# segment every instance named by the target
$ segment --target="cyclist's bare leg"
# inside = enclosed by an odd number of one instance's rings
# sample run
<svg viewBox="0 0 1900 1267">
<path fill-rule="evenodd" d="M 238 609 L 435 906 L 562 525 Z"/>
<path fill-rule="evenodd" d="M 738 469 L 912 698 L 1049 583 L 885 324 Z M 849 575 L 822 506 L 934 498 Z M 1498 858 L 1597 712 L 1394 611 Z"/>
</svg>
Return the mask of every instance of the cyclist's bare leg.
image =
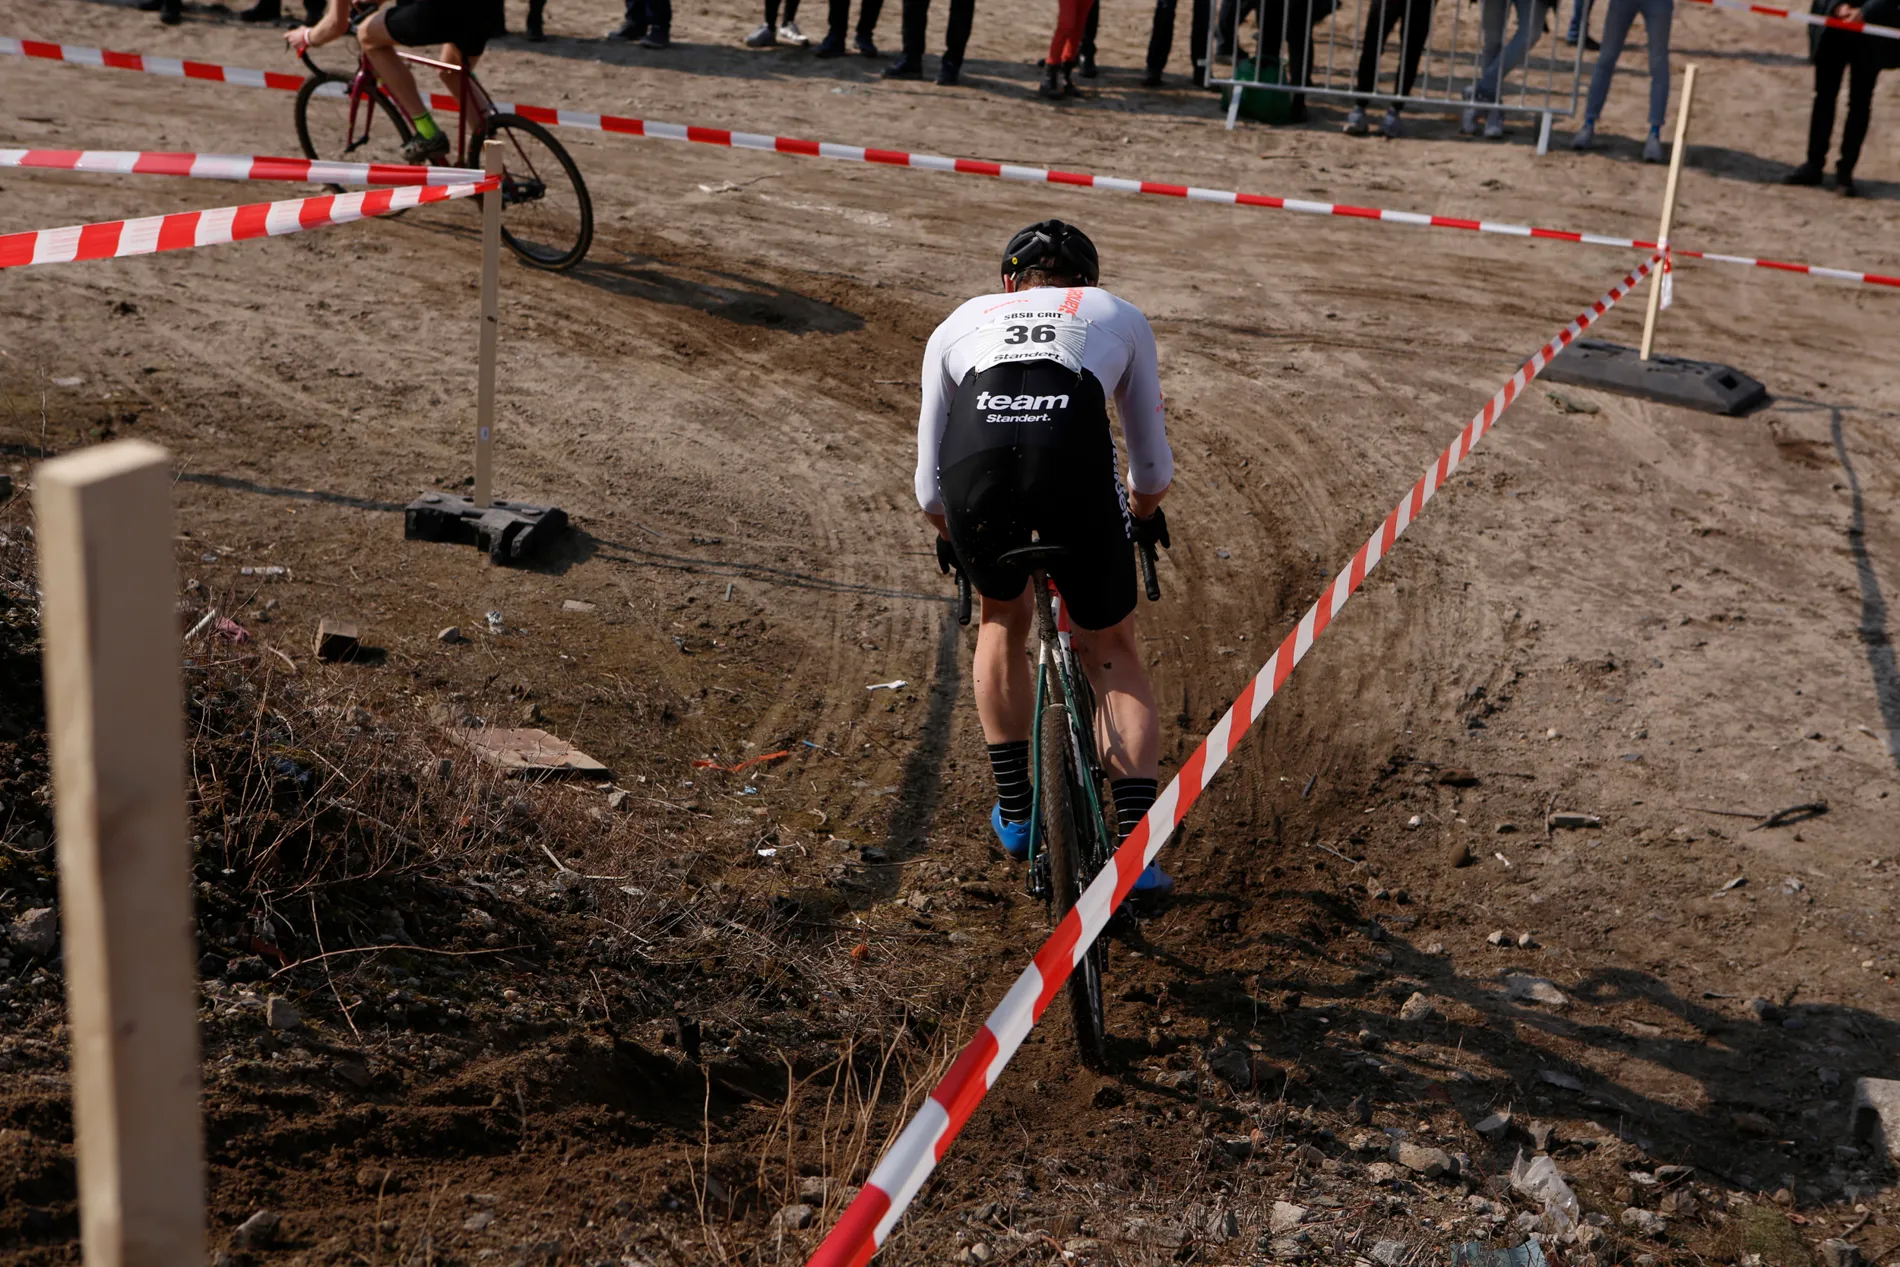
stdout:
<svg viewBox="0 0 1900 1267">
<path fill-rule="evenodd" d="M 424 113 L 425 109 L 420 93 L 410 69 L 397 54 L 397 43 L 387 32 L 384 11 L 378 11 L 358 27 L 358 40 L 364 52 L 370 59 L 379 79 L 395 97 L 405 116 L 412 119 Z"/>
<path fill-rule="evenodd" d="M 472 73 L 479 58 L 464 58 L 458 48 L 451 43 L 445 43 L 440 50 L 439 61 L 459 66 Z M 462 77 L 461 72 L 438 70 L 438 75 L 452 97 L 459 103 L 461 99 L 462 86 Z"/>
<path fill-rule="evenodd" d="M 975 700 L 987 743 L 996 744 L 1029 740 L 1033 723 L 1035 686 L 1031 666 L 1025 653 L 1036 618 L 1032 592 L 1027 584 L 1017 599 L 1000 602 L 980 594 L 980 621 L 973 671 Z"/>
<path fill-rule="evenodd" d="M 1111 779 L 1138 778 L 1154 779 L 1158 774 L 1158 709 L 1152 686 L 1137 654 L 1134 613 L 1116 625 L 1101 631 L 1074 630 L 1070 642 L 1100 702 L 1096 718 L 1097 742 Z"/>
</svg>

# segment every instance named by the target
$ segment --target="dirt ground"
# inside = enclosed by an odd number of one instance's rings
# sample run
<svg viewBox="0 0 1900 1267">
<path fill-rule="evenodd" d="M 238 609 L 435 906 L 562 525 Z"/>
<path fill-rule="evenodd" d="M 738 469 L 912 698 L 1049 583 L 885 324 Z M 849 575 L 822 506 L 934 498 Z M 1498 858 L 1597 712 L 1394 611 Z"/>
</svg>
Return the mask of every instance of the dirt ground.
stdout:
<svg viewBox="0 0 1900 1267">
<path fill-rule="evenodd" d="M 178 457 L 179 564 L 191 613 L 217 605 L 278 651 L 241 670 L 312 709 L 358 709 L 348 760 L 392 769 L 449 750 L 436 722 L 534 718 L 611 766 L 622 808 L 591 783 L 523 791 L 514 843 L 387 890 L 360 917 L 287 902 L 265 874 L 207 862 L 223 810 L 199 792 L 214 1246 L 259 1208 L 284 1215 L 276 1241 L 229 1252 L 266 1262 L 799 1263 L 905 1114 L 1039 943 L 1047 918 L 988 840 L 990 788 L 959 630 L 910 495 L 918 357 L 935 321 L 990 282 L 1007 233 L 1049 214 L 1083 223 L 1103 250 L 1105 283 L 1152 316 L 1179 467 L 1161 601 L 1141 617 L 1164 716 L 1164 778 L 1418 472 L 1519 362 L 1631 265 L 1625 253 L 564 132 L 600 215 L 591 259 L 567 277 L 503 266 L 498 491 L 567 509 L 576 543 L 547 567 L 500 571 L 469 549 L 402 541 L 401 504 L 469 473 L 478 279 L 472 207 L 154 258 L 11 270 L 0 281 L 0 463 L 26 486 L 36 457 L 123 435 L 162 442 Z M 1900 398 L 1887 335 L 1900 295 L 1757 270 L 1685 262 L 1661 346 L 1729 361 L 1768 383 L 1773 402 L 1737 421 L 1567 388 L 1525 396 L 1328 631 L 1164 855 L 1180 895 L 1110 949 L 1114 1074 L 1080 1072 L 1058 1015 L 1030 1039 L 885 1249 L 885 1262 L 1443 1261 L 1454 1241 L 1521 1242 L 1509 1164 L 1547 1148 L 1604 1227 L 1549 1246 L 1553 1260 L 1802 1263 L 1845 1230 L 1872 1261 L 1900 1246 L 1890 1161 L 1847 1133 L 1854 1079 L 1895 1076 L 1900 688 L 1887 595 L 1900 581 Z M 546 45 L 499 41 L 483 73 L 497 96 L 682 122 L 1613 233 L 1652 234 L 1663 171 L 1636 161 L 1645 77 L 1629 54 L 1601 130 L 1624 138 L 1591 155 L 1466 139 L 1441 115 L 1401 142 L 1345 138 L 1330 106 L 1303 127 L 1225 130 L 1211 94 L 1138 88 L 1145 6 L 1110 0 L 1088 97 L 1054 108 L 1029 95 L 1053 5 L 980 4 L 964 88 L 880 82 L 875 62 L 739 49 L 752 8 L 681 2 L 669 53 L 603 44 L 613 4 L 553 0 Z M 1880 94 L 1860 203 L 1776 183 L 1801 154 L 1810 78 L 1797 28 L 1684 6 L 1674 58 L 1704 67 L 1676 240 L 1690 246 L 1899 273 L 1891 85 Z M 4 145 L 294 153 L 289 95 L 11 59 L 0 71 Z M 57 966 L 16 950 L 0 963 L 0 1254 L 33 1264 L 78 1260 Z M 195 7 L 182 27 L 86 0 L 0 0 L 0 33 L 288 70 L 275 35 Z M 4 232 L 243 201 L 256 186 L 7 171 Z M 10 664 L 0 916 L 50 893 L 29 655 Z M 385 952 L 286 978 L 306 1028 L 266 1031 L 251 964 L 347 931 L 461 954 Z M 326 667 L 306 654 L 320 616 L 356 618 L 386 660 Z M 1465 1155 L 1456 1179 L 1385 1161 L 1398 1141 Z M 1554 982 L 1561 1006 L 1512 996 L 1510 973 Z M 1606 319 L 1605 338 L 1637 340 L 1636 301 Z M 30 520 L 23 496 L 0 511 L 16 549 Z M 1553 810 L 1595 815 L 1596 827 L 1550 830 Z M 1827 807 L 1779 827 L 1762 816 L 1806 802 Z M 1274 1226 L 1275 1200 L 1306 1208 L 1302 1226 Z M 782 751 L 738 775 L 705 769 Z"/>
</svg>

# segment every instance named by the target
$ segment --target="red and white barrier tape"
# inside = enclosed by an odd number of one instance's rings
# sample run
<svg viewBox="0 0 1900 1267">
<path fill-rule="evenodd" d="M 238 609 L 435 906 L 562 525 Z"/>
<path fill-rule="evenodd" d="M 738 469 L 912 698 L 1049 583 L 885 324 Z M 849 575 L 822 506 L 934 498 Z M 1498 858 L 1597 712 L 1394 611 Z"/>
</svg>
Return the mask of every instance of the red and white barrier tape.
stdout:
<svg viewBox="0 0 1900 1267">
<path fill-rule="evenodd" d="M 1658 245 L 1642 239 L 1221 190 L 816 141 L 558 109 L 518 103 L 495 102 L 497 108 L 543 124 L 724 147 L 981 176 L 1028 183 L 1052 184 L 1283 210 L 1300 213 L 1651 251 Z M 150 73 L 179 75 L 179 65 L 188 68 L 185 77 L 295 90 L 303 81 L 293 76 L 36 42 L 0 38 L 0 52 L 122 69 L 145 70 L 145 61 L 158 64 Z M 1677 248 L 1674 255 L 1900 289 L 1900 276 Z M 444 94 L 431 94 L 432 110 L 456 111 L 457 100 Z"/>
<path fill-rule="evenodd" d="M 500 180 L 491 178 L 479 182 L 445 186 L 411 186 L 253 204 L 86 225 L 0 235 L 0 268 L 140 255 L 287 234 L 384 215 L 419 205 L 467 197 L 497 189 Z"/>
<path fill-rule="evenodd" d="M 1051 935 L 884 1156 L 806 1267 L 861 1267 L 872 1257 L 984 1096 L 1122 901 L 1301 659 L 1369 573 L 1504 411 L 1560 352 L 1636 286 L 1662 259 L 1655 253 L 1542 347 L 1501 387 L 1435 461 L 1297 624 L 1214 727 Z"/>
<path fill-rule="evenodd" d="M 381 186 L 448 185 L 482 181 L 482 170 L 426 166 L 332 162 L 299 158 L 171 152 L 21 149 L 0 149 L 0 168 L 34 168 L 92 173 L 169 175 L 206 179 L 276 181 Z"/>
<path fill-rule="evenodd" d="M 1856 20 L 1825 16 L 1750 3 L 1740 0 L 1692 0 L 1694 2 L 1725 10 L 1748 13 L 1776 18 L 1808 26 L 1817 26 L 1843 30 L 1879 37 L 1900 39 L 1900 28 L 1871 24 Z"/>
</svg>

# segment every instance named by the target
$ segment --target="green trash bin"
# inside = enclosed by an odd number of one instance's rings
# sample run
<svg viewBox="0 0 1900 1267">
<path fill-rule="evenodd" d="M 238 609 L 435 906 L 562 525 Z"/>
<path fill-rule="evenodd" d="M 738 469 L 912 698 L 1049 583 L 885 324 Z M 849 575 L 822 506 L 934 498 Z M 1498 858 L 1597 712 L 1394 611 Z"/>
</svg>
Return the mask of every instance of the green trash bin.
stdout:
<svg viewBox="0 0 1900 1267">
<path fill-rule="evenodd" d="M 1268 60 L 1256 75 L 1255 60 L 1241 56 L 1236 62 L 1232 78 L 1244 82 L 1242 88 L 1225 87 L 1222 94 L 1222 107 L 1227 108 L 1233 91 L 1241 91 L 1241 98 L 1238 117 L 1275 126 L 1291 122 L 1291 94 L 1285 92 L 1257 89 L 1247 96 L 1247 89 L 1254 81 L 1264 85 L 1282 83 L 1281 66 L 1277 60 Z"/>
</svg>

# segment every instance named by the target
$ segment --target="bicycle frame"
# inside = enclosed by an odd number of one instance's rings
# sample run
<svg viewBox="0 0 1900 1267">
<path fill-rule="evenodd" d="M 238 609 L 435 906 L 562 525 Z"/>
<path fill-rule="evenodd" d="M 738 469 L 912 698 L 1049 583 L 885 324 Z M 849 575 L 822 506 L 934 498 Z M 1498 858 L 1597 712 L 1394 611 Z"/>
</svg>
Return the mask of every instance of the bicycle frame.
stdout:
<svg viewBox="0 0 1900 1267">
<path fill-rule="evenodd" d="M 397 49 L 397 56 L 405 62 L 456 74 L 457 87 L 457 130 L 455 166 L 467 166 L 471 120 L 483 120 L 496 111 L 493 99 L 480 84 L 473 71 L 455 64 Z M 364 105 L 373 91 L 401 114 L 400 103 L 375 68 L 367 52 L 361 52 L 356 72 L 350 79 L 347 91 L 349 103 L 349 134 L 351 148 L 367 140 L 369 128 L 374 121 L 374 109 Z M 322 73 L 306 52 L 301 59 L 313 72 Z M 358 107 L 364 107 L 362 134 L 358 136 Z M 418 84 L 418 91 L 426 103 L 430 95 Z"/>
</svg>

